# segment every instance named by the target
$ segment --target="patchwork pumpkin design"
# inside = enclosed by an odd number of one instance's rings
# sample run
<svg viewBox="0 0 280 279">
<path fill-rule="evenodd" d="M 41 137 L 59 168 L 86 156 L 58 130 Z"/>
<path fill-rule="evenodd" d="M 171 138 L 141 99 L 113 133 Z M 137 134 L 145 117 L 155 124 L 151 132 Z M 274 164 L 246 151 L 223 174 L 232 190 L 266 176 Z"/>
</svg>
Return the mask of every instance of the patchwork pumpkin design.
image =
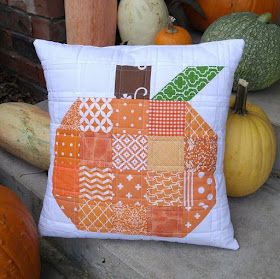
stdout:
<svg viewBox="0 0 280 279">
<path fill-rule="evenodd" d="M 218 137 L 214 131 L 188 102 L 219 74 L 223 67 L 208 66 L 188 67 L 167 84 L 158 94 L 151 98 L 150 85 L 152 67 L 148 66 L 117 66 L 116 71 L 115 98 L 100 98 L 96 96 L 77 99 L 66 114 L 56 132 L 53 178 L 53 194 L 62 211 L 79 230 L 94 232 L 167 237 L 185 237 L 191 232 L 204 220 L 216 203 L 216 183 L 214 174 L 216 166 Z"/>
</svg>

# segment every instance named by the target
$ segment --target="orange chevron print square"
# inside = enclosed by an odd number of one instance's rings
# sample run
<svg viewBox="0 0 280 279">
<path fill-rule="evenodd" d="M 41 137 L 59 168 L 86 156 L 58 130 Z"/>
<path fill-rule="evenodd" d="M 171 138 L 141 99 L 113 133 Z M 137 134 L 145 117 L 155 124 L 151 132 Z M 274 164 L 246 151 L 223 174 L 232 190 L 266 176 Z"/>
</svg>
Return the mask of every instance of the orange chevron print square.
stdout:
<svg viewBox="0 0 280 279">
<path fill-rule="evenodd" d="M 36 40 L 35 45 L 45 71 L 49 96 L 49 104 L 51 120 L 51 162 L 49 172 L 48 186 L 39 225 L 41 234 L 51 236 L 165 241 L 209 245 L 237 250 L 238 246 L 233 234 L 225 188 L 225 181 L 223 171 L 223 160 L 225 127 L 227 112 L 234 72 L 238 65 L 244 45 L 242 41 L 225 41 L 196 46 L 123 46 L 104 48 L 64 45 Z"/>
</svg>

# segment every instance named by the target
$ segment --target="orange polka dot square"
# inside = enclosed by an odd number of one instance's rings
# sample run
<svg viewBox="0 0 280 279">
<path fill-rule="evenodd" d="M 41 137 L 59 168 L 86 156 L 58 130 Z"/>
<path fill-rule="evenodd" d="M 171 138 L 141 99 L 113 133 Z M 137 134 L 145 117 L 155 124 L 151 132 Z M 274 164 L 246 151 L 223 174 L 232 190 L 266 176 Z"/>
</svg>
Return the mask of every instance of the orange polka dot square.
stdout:
<svg viewBox="0 0 280 279">
<path fill-rule="evenodd" d="M 71 158 L 75 159 L 76 158 L 80 158 L 80 132 L 73 130 L 71 130 L 57 129 L 55 143 L 55 155 L 56 157 L 67 158 Z"/>
<path fill-rule="evenodd" d="M 113 113 L 111 117 L 113 124 L 113 129 L 112 133 L 117 134 L 129 134 L 148 135 L 148 128 L 149 106 L 149 101 L 140 99 L 133 100 L 127 99 L 113 99 L 111 103 L 113 109 Z"/>
</svg>

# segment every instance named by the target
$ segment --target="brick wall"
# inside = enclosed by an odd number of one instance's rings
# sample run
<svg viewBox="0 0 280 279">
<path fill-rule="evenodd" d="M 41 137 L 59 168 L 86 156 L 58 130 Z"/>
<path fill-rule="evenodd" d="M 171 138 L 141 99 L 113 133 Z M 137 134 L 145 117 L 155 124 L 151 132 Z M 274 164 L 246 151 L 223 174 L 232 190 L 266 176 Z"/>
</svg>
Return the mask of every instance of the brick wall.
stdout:
<svg viewBox="0 0 280 279">
<path fill-rule="evenodd" d="M 18 75 L 21 86 L 25 87 L 36 96 L 43 98 L 46 96 L 45 82 L 43 72 L 35 51 L 33 44 L 34 39 L 37 38 L 61 42 L 65 42 L 64 4 L 62 0 L 0 0 L 0 66 Z"/>
</svg>

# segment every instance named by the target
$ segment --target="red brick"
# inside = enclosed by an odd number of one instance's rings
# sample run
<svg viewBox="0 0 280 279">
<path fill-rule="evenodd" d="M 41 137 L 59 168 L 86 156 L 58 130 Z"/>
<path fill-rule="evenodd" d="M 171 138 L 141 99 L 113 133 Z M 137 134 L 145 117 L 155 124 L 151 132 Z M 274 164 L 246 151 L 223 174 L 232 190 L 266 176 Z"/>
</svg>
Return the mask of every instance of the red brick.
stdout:
<svg viewBox="0 0 280 279">
<path fill-rule="evenodd" d="M 28 92 L 30 93 L 35 104 L 39 102 L 47 99 L 47 91 L 46 89 L 41 87 L 35 83 L 31 81 L 31 83 L 28 79 L 20 77 L 13 71 L 12 71 L 3 65 L 0 65 L 1 70 L 4 70 L 6 74 L 12 76 L 10 77 L 16 76 L 18 85 L 23 91 Z"/>
<path fill-rule="evenodd" d="M 55 41 L 61 42 L 65 41 L 66 37 L 65 32 L 65 21 L 60 19 L 61 20 L 49 19 L 45 18 L 36 16 L 32 16 L 32 35 L 35 39 L 36 38 Z"/>
<path fill-rule="evenodd" d="M 33 44 L 34 40 L 34 39 L 25 35 L 15 32 L 0 28 L 0 48 L 11 51 L 11 50 L 35 63 L 40 64 L 40 62 L 37 55 Z"/>
<path fill-rule="evenodd" d="M 5 52 L 2 50 L 0 50 L 0 56 L 1 66 L 5 66 L 11 70 L 16 71 L 17 69 L 17 62 L 15 56 L 15 54 L 7 52 Z"/>
<path fill-rule="evenodd" d="M 55 18 L 63 17 L 64 15 L 64 1 L 62 0 L 47 0 L 49 1 L 43 0 L 33 0 L 35 9 L 37 15 L 41 15 L 46 17 Z"/>
<path fill-rule="evenodd" d="M 64 1 L 62 0 L 28 0 L 30 1 L 22 0 L 0 0 L 0 1 L 4 1 L 8 2 L 9 5 L 15 7 L 29 13 L 50 18 L 59 18 L 64 17 Z"/>
<path fill-rule="evenodd" d="M 38 85 L 33 82 L 31 82 L 27 79 L 25 78 L 19 77 L 18 82 L 23 91 L 29 91 L 34 98 L 36 103 L 47 99 L 47 90 L 44 88 Z"/>
<path fill-rule="evenodd" d="M 0 28 L 0 48 L 7 50 L 11 50 L 13 49 L 12 36 L 11 32 L 7 30 L 3 29 Z"/>
<path fill-rule="evenodd" d="M 16 52 L 6 51 L 0 50 L 0 59 L 3 66 L 5 66 L 14 72 L 20 77 L 26 78 L 35 82 L 39 84 L 43 84 L 42 77 L 42 69 L 40 65 L 33 63 L 27 59 L 20 56 L 15 53 Z"/>
<path fill-rule="evenodd" d="M 25 13 L 7 6 L 1 6 L 0 13 L 0 25 L 5 28 L 21 33 L 28 35 L 32 35 L 32 31 L 31 18 L 28 14 Z"/>
<path fill-rule="evenodd" d="M 11 6 L 18 7 L 16 8 L 20 9 L 24 11 L 27 11 L 27 5 L 25 0 L 8 0 L 8 5 Z"/>
<path fill-rule="evenodd" d="M 26 58 L 35 63 L 40 64 L 38 57 L 33 44 L 34 40 L 34 39 L 18 33 L 12 32 L 12 46 L 14 51 L 18 54 Z"/>
</svg>

